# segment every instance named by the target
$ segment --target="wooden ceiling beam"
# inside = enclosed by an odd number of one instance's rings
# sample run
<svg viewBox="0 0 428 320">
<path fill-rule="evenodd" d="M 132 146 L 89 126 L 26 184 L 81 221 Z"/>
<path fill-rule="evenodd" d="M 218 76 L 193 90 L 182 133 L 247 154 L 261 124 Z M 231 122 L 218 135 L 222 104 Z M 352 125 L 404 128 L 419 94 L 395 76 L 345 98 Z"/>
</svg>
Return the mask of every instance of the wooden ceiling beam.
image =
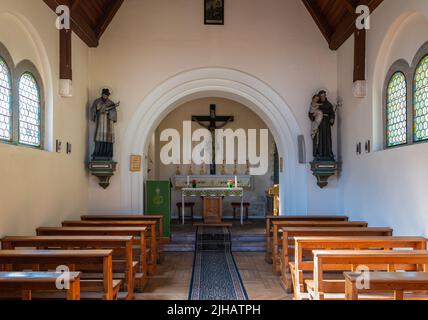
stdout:
<svg viewBox="0 0 428 320">
<path fill-rule="evenodd" d="M 118 11 L 122 5 L 124 1 L 125 0 L 115 0 L 117 1 L 112 1 L 111 3 L 105 12 L 100 18 L 95 31 L 97 34 L 99 40 L 103 34 L 104 33 Z"/>
<path fill-rule="evenodd" d="M 338 50 L 347 39 L 356 31 L 355 18 L 355 14 L 347 14 L 343 20 L 339 24 L 336 29 L 331 38 L 330 47 L 331 50 Z M 370 9 L 372 13 L 384 0 L 363 0 L 358 4 L 367 5 Z"/>
<path fill-rule="evenodd" d="M 355 14 L 356 8 L 357 8 L 357 4 L 355 0 L 343 0 L 346 7 L 346 8 L 350 14 Z"/>
<path fill-rule="evenodd" d="M 77 8 L 76 5 L 73 11 L 71 11 L 71 29 L 90 47 L 97 47 L 99 42 L 96 34 L 93 29 L 92 29 L 84 18 L 75 10 Z M 42 0 L 55 12 L 57 7 L 61 5 L 66 5 L 72 8 L 74 3 L 70 3 L 70 1 L 66 0 Z"/>
<path fill-rule="evenodd" d="M 308 0 L 302 0 L 303 3 L 311 15 L 327 42 L 330 43 L 331 41 L 331 37 L 333 33 L 333 31 L 331 27 L 321 12 L 320 8 L 318 6 L 314 1 Z"/>
</svg>

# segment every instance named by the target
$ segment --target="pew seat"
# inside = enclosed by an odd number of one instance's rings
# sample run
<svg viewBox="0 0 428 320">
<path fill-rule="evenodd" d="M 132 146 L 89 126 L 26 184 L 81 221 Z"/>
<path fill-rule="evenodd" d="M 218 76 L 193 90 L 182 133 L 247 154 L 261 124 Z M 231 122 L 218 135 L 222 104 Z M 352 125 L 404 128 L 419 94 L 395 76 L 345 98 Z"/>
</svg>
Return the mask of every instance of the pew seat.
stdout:
<svg viewBox="0 0 428 320">
<path fill-rule="evenodd" d="M 140 290 L 144 288 L 148 276 L 141 273 L 137 273 L 139 266 L 138 255 L 136 258 L 137 261 L 133 261 L 133 236 L 37 236 L 33 237 L 19 236 L 17 237 L 6 237 L 1 240 L 2 248 L 8 250 L 27 249 L 64 250 L 77 249 L 81 250 L 94 249 L 112 249 L 112 270 L 115 274 L 115 279 L 122 280 L 123 285 L 121 290 L 127 293 L 125 297 L 129 300 L 133 300 L 135 283 Z M 82 279 L 103 279 L 102 266 L 98 264 L 76 264 L 74 267 L 83 272 Z"/>
<path fill-rule="evenodd" d="M 309 296 L 311 300 L 341 299 L 345 299 L 345 280 L 344 276 L 338 280 L 331 280 L 324 277 L 326 270 L 331 270 L 347 272 L 355 272 L 361 265 L 371 271 L 385 271 L 389 272 L 404 271 L 411 271 L 426 272 L 428 269 L 428 250 L 322 250 L 314 250 L 314 278 L 305 282 L 308 289 Z"/>
<path fill-rule="evenodd" d="M 112 250 L 0 250 L 0 271 L 6 272 L 10 272 L 14 271 L 21 272 L 25 270 L 41 271 L 41 266 L 48 266 L 47 269 L 51 270 L 63 265 L 68 267 L 71 272 L 76 272 L 75 266 L 79 264 L 84 265 L 92 265 L 96 264 L 100 265 L 103 272 L 103 280 L 80 281 L 81 291 L 81 298 L 84 299 L 84 292 L 97 293 L 98 299 L 111 300 L 117 299 L 117 295 L 122 281 L 118 280 L 113 281 L 112 262 Z"/>
<path fill-rule="evenodd" d="M 303 299 L 306 297 L 304 284 L 306 280 L 313 279 L 314 258 L 313 254 L 313 250 L 366 250 L 405 250 L 426 250 L 427 246 L 427 239 L 423 237 L 295 237 L 294 240 L 295 255 L 294 260 L 289 263 L 289 267 L 294 291 L 295 299 Z M 281 267 L 282 280 L 285 285 L 289 285 L 289 274 L 287 274 L 285 269 Z M 341 273 L 339 273 L 339 278 L 343 278 Z M 283 261 L 283 255 L 280 260 Z"/>
<path fill-rule="evenodd" d="M 428 299 L 427 290 L 428 292 L 428 273 L 422 272 L 372 272 L 370 275 L 370 291 L 385 291 L 389 292 L 393 291 L 394 300 L 414 299 L 423 298 Z M 345 282 L 345 295 L 347 300 L 358 300 L 363 298 L 361 296 L 368 290 L 358 287 L 358 282 L 362 274 L 360 273 L 354 273 L 344 272 Z M 420 293 L 421 291 L 425 294 L 414 294 L 416 293 Z"/>
<path fill-rule="evenodd" d="M 270 215 L 266 217 L 266 225 L 265 229 L 266 239 L 266 252 L 265 259 L 267 263 L 272 264 L 272 222 L 275 221 L 347 221 L 350 219 L 346 216 L 338 216 L 324 215 L 326 216 L 320 215 L 313 215 L 305 216 L 301 215 L 287 216 L 276 216 Z"/>
<path fill-rule="evenodd" d="M 57 290 L 57 280 L 60 274 L 59 273 L 45 272 L 0 272 L 0 299 L 4 299 L 4 296 L 13 295 L 16 291 L 22 300 L 33 300 L 33 292 L 48 291 Z M 69 285 L 69 289 L 65 289 L 65 299 L 70 300 L 80 300 L 80 280 L 81 272 L 71 272 L 68 277 Z"/>
</svg>

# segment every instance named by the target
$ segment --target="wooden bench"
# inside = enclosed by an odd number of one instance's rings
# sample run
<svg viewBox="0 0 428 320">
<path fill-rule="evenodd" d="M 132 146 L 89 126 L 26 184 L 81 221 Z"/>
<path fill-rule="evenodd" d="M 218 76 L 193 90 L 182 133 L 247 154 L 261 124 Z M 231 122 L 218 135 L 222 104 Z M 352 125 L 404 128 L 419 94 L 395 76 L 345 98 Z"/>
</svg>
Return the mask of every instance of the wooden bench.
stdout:
<svg viewBox="0 0 428 320">
<path fill-rule="evenodd" d="M 274 263 L 274 273 L 279 273 L 282 268 L 286 269 L 282 272 L 289 272 L 289 266 L 290 258 L 294 258 L 294 237 L 309 237 L 318 236 L 322 237 L 347 236 L 359 236 L 357 237 L 378 236 L 382 237 L 385 236 L 392 237 L 393 230 L 390 228 L 345 228 L 341 227 L 335 228 L 330 227 L 320 228 L 309 228 L 287 227 L 282 227 L 282 247 L 281 258 L 279 258 L 279 251 L 276 251 L 278 255 L 276 259 L 277 263 Z"/>
<path fill-rule="evenodd" d="M 270 215 L 266 217 L 266 256 L 265 258 L 268 263 L 272 264 L 272 252 L 271 248 L 272 238 L 272 222 L 275 221 L 347 221 L 350 219 L 346 216 L 320 216 L 316 215 L 312 216 L 300 216 L 296 215 L 292 216 L 276 216 Z"/>
<path fill-rule="evenodd" d="M 139 282 L 139 288 L 143 289 L 147 282 L 147 275 L 143 274 L 137 274 L 137 271 L 139 263 L 133 261 L 133 236 L 46 236 L 28 237 L 22 236 L 20 237 L 6 237 L 1 240 L 2 249 L 7 250 L 14 250 L 20 248 L 31 248 L 47 250 L 64 250 L 77 249 L 81 250 L 94 249 L 112 249 L 113 267 L 114 278 L 122 280 L 126 291 L 124 298 L 131 301 L 134 297 L 134 278 L 137 277 Z M 103 277 L 95 274 L 92 273 L 102 271 L 98 265 L 93 266 L 76 266 L 83 269 L 79 270 L 84 272 L 83 279 Z M 119 298 L 122 298 L 122 294 L 119 294 Z"/>
<path fill-rule="evenodd" d="M 372 272 L 370 275 L 370 292 L 387 292 L 394 291 L 394 300 L 404 300 L 406 292 L 428 291 L 428 273 L 422 272 Z M 346 300 L 359 300 L 359 294 L 369 291 L 364 289 L 359 289 L 357 284 L 362 274 L 360 273 L 354 273 L 344 272 L 345 284 L 345 292 Z"/>
<path fill-rule="evenodd" d="M 150 249 L 148 257 L 147 262 L 149 266 L 149 274 L 155 274 L 157 269 L 152 266 L 157 265 L 159 261 L 158 257 L 162 255 L 161 246 L 157 241 L 156 228 L 157 222 L 148 220 L 146 221 L 101 221 L 92 220 L 88 221 L 64 221 L 62 224 L 63 227 L 147 227 L 149 232 L 148 232 L 146 237 L 147 243 Z"/>
<path fill-rule="evenodd" d="M 306 280 L 305 282 L 311 299 L 316 300 L 332 299 L 336 300 L 345 298 L 345 281 L 342 273 L 342 279 L 338 279 L 330 280 L 326 278 L 324 272 L 333 270 L 345 272 L 348 271 L 355 272 L 360 265 L 374 271 L 381 271 L 396 272 L 397 270 L 414 271 L 419 271 L 424 272 L 428 271 L 428 251 L 424 250 L 410 250 L 412 251 L 397 250 L 393 251 L 389 250 L 382 251 L 370 250 L 341 250 L 321 251 L 313 250 L 314 258 L 314 280 Z"/>
<path fill-rule="evenodd" d="M 365 228 L 368 226 L 368 222 L 363 222 L 333 221 L 272 221 L 272 234 L 270 238 L 271 240 L 267 248 L 267 252 L 272 251 L 271 255 L 272 257 L 273 269 L 278 271 L 279 259 L 279 251 L 282 245 L 281 238 L 282 232 L 282 228 L 288 227 L 305 228 Z M 274 261 L 276 261 L 276 266 L 274 262 Z"/>
<path fill-rule="evenodd" d="M 234 220 L 240 220 L 240 214 L 241 206 L 241 202 L 232 202 L 231 205 L 233 209 L 233 216 Z M 249 219 L 249 209 L 251 205 L 249 202 L 243 202 L 242 205 L 244 209 L 244 219 L 247 220 Z M 239 211 L 239 217 L 237 217 L 237 208 Z"/>
<path fill-rule="evenodd" d="M 147 263 L 147 250 L 148 250 L 146 242 L 147 227 L 41 227 L 36 230 L 38 236 L 130 236 L 134 237 L 134 244 L 138 241 L 139 253 L 139 272 L 147 275 L 150 268 Z M 156 264 L 150 266 L 152 272 L 156 270 Z"/>
<path fill-rule="evenodd" d="M 3 293 L 11 291 L 11 292 L 20 291 L 22 300 L 32 300 L 32 291 L 50 291 L 57 290 L 57 279 L 62 274 L 49 272 L 0 272 L 0 291 Z M 80 300 L 80 272 L 70 272 L 68 276 L 69 288 L 65 289 L 67 292 L 66 300 Z"/>
<path fill-rule="evenodd" d="M 370 249 L 375 250 L 409 249 L 418 250 L 427 250 L 427 239 L 420 237 L 294 237 L 295 245 L 294 244 L 295 253 L 294 262 L 289 263 L 295 298 L 297 300 L 301 300 L 305 291 L 304 284 L 304 280 L 312 279 L 314 266 L 313 261 L 313 250 L 337 250 L 339 249 L 366 250 Z M 285 273 L 285 269 L 281 267 L 282 281 L 287 289 L 290 285 L 290 273 Z"/>
<path fill-rule="evenodd" d="M 100 298 L 104 300 L 112 300 L 116 299 L 121 285 L 121 280 L 113 280 L 112 263 L 112 250 L 2 250 L 0 253 L 0 271 L 6 272 L 17 271 L 22 271 L 29 268 L 33 271 L 40 271 L 41 267 L 52 268 L 56 269 L 59 266 L 63 265 L 68 266 L 70 272 L 75 272 L 75 265 L 91 265 L 98 264 L 102 266 L 103 270 L 103 278 L 101 281 L 97 280 L 83 280 L 80 282 L 81 288 L 81 298 Z M 84 295 L 87 291 L 88 295 Z M 101 295 L 97 294 L 101 291 Z"/>
<path fill-rule="evenodd" d="M 164 236 L 164 219 L 163 215 L 143 215 L 139 214 L 123 215 L 85 215 L 81 216 L 81 221 L 89 221 L 93 220 L 98 221 L 147 221 L 147 220 L 151 221 L 153 220 L 157 222 L 158 228 L 157 232 L 158 236 L 158 241 L 161 245 L 163 243 L 167 243 L 171 240 Z"/>
</svg>

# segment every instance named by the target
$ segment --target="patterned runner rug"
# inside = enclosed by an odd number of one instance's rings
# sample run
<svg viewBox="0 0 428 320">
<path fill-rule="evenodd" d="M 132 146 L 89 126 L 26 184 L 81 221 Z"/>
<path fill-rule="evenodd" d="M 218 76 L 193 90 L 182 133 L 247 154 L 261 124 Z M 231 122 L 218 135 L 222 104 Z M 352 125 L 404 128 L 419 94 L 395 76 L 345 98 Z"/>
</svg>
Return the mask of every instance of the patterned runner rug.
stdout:
<svg viewBox="0 0 428 320">
<path fill-rule="evenodd" d="M 228 228 L 216 227 L 199 227 L 197 230 L 197 237 L 192 279 L 189 296 L 189 300 L 249 300 L 231 251 L 231 235 Z"/>
</svg>

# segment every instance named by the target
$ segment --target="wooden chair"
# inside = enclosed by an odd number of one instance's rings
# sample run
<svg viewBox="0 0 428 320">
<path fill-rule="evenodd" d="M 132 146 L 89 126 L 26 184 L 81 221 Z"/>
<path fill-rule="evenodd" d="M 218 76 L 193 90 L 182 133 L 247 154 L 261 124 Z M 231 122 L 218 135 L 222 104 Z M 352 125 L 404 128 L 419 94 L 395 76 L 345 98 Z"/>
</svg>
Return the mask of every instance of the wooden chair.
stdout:
<svg viewBox="0 0 428 320">
<path fill-rule="evenodd" d="M 6 272 L 17 271 L 30 270 L 39 272 L 41 268 L 50 269 L 55 269 L 60 265 L 68 266 L 73 273 L 76 265 L 99 264 L 103 271 L 103 280 L 81 280 L 81 298 L 87 298 L 109 300 L 117 299 L 118 293 L 122 283 L 120 280 L 113 280 L 112 263 L 112 250 L 2 250 L 0 253 L 0 271 Z M 64 298 L 56 289 L 55 294 L 48 294 L 46 298 Z"/>
<path fill-rule="evenodd" d="M 428 273 L 424 272 L 374 272 L 370 273 L 370 291 L 363 288 L 359 288 L 357 284 L 363 273 L 356 273 L 344 272 L 345 284 L 345 294 L 346 300 L 359 300 L 359 294 L 367 292 L 388 292 L 393 291 L 394 295 L 394 300 L 404 300 L 406 291 L 414 293 L 420 291 L 428 291 Z M 428 298 L 425 295 L 425 300 Z M 415 297 L 412 298 L 416 300 Z"/>
<path fill-rule="evenodd" d="M 48 236 L 26 237 L 6 237 L 1 240 L 3 250 L 14 250 L 20 248 L 31 248 L 47 250 L 62 250 L 77 249 L 81 250 L 96 249 L 112 249 L 114 279 L 119 279 L 123 281 L 124 297 L 120 292 L 118 297 L 130 300 L 134 299 L 134 281 L 138 280 L 138 289 L 143 289 L 147 282 L 147 274 L 137 273 L 139 263 L 133 260 L 133 236 Z M 102 278 L 102 270 L 98 264 L 92 265 L 79 266 L 79 270 L 84 272 L 82 279 L 93 279 Z"/>
<path fill-rule="evenodd" d="M 427 240 L 422 237 L 294 237 L 295 244 L 294 247 L 295 255 L 294 262 L 289 263 L 294 292 L 295 299 L 300 300 L 304 298 L 305 289 L 304 284 L 305 280 L 312 279 L 314 266 L 313 261 L 313 255 L 312 250 L 330 250 L 347 249 L 360 250 L 364 249 L 379 250 L 401 249 L 426 250 L 427 246 Z M 282 281 L 286 287 L 290 286 L 290 274 L 285 273 L 285 269 L 281 267 Z"/>
<path fill-rule="evenodd" d="M 355 272 L 359 266 L 366 266 L 369 270 L 395 272 L 398 270 L 428 272 L 428 251 L 424 250 L 415 250 L 409 251 L 399 250 L 395 251 L 387 250 L 341 250 L 321 251 L 313 250 L 314 258 L 314 276 L 313 280 L 306 280 L 305 283 L 308 289 L 309 297 L 313 300 L 340 300 L 345 298 L 345 283 L 344 276 L 340 279 L 328 280 L 324 272 L 333 270 L 345 272 L 348 271 Z"/>
<path fill-rule="evenodd" d="M 59 274 L 50 272 L 0 272 L 0 291 L 4 294 L 8 292 L 13 292 L 20 291 L 22 300 L 32 300 L 32 291 L 52 291 L 57 290 L 56 284 Z M 69 289 L 63 289 L 67 292 L 66 299 L 69 300 L 80 300 L 80 277 L 81 273 L 77 272 L 72 272 L 68 274 Z"/>
<path fill-rule="evenodd" d="M 272 221 L 347 221 L 350 219 L 346 216 L 276 216 L 270 215 L 266 217 L 266 255 L 265 259 L 267 263 L 272 264 L 272 252 L 271 248 L 272 236 Z"/>
<path fill-rule="evenodd" d="M 240 202 L 232 202 L 231 205 L 233 209 L 233 215 L 235 220 L 240 220 L 240 216 L 241 204 Z M 243 203 L 244 213 L 244 219 L 247 220 L 249 219 L 249 211 L 250 203 L 246 202 Z M 236 213 L 237 209 L 239 213 L 239 217 L 237 217 Z"/>
<path fill-rule="evenodd" d="M 194 218 L 194 211 L 195 203 L 193 202 L 185 202 L 184 208 L 190 208 L 191 216 L 190 216 L 193 221 Z M 178 220 L 182 219 L 183 214 L 182 207 L 182 202 L 178 202 L 177 204 L 176 202 L 178 213 Z"/>
</svg>

